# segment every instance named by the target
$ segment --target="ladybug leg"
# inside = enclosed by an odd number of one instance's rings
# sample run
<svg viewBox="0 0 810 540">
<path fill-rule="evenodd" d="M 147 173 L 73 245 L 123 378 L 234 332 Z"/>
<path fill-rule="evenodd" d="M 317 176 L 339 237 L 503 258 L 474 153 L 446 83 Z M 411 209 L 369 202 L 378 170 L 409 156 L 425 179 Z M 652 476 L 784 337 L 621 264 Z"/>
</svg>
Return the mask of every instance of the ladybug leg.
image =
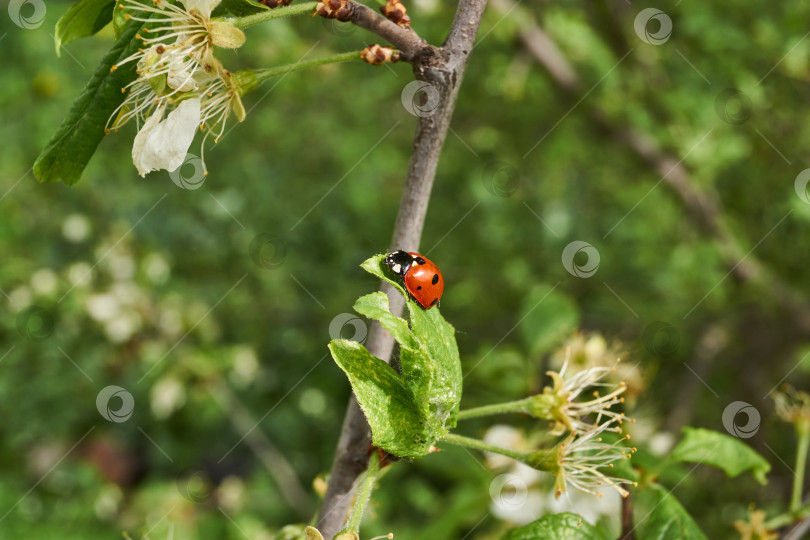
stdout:
<svg viewBox="0 0 810 540">
<path fill-rule="evenodd" d="M 406 299 L 408 299 L 418 304 L 420 303 L 416 300 L 416 299 L 410 292 L 405 284 L 404 279 L 399 282 L 403 285 L 402 286 L 405 291 Z"/>
<path fill-rule="evenodd" d="M 392 464 L 392 463 L 400 460 L 401 458 L 393 454 L 388 453 L 381 448 L 373 445 L 370 442 L 369 449 L 366 455 L 371 456 L 375 451 L 378 455 L 379 459 L 379 464 L 380 468 L 382 468 Z"/>
</svg>

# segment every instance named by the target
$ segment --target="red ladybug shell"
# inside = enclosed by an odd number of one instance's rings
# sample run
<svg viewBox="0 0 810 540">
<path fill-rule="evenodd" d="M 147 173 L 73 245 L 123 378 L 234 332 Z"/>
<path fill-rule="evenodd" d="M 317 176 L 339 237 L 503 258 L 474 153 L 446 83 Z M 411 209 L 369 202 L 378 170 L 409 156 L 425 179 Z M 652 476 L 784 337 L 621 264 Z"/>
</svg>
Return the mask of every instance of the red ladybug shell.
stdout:
<svg viewBox="0 0 810 540">
<path fill-rule="evenodd" d="M 443 277 L 438 267 L 431 261 L 417 253 L 409 252 L 413 258 L 413 262 L 406 272 L 403 278 L 404 283 L 407 290 L 424 309 L 429 309 L 437 305 L 442 295 L 444 287 L 444 282 Z"/>
</svg>

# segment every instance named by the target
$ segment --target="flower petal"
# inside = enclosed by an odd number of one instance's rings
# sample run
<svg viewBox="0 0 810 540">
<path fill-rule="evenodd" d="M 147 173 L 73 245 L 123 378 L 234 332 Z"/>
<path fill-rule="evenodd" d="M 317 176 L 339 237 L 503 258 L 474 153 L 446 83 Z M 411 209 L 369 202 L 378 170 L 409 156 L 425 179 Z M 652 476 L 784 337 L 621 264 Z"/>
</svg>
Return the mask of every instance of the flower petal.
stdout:
<svg viewBox="0 0 810 540">
<path fill-rule="evenodd" d="M 182 166 L 186 156 L 200 123 L 200 98 L 194 98 L 182 102 L 165 120 L 161 120 L 165 106 L 152 115 L 137 136 L 133 148 L 133 160 L 141 176 L 145 176 L 148 172 L 162 169 L 173 171 Z M 154 118 L 159 118 L 155 126 Z"/>
<path fill-rule="evenodd" d="M 222 0 L 180 0 L 186 9 L 186 11 L 191 11 L 195 9 L 201 14 L 207 18 L 220 2 Z"/>
<path fill-rule="evenodd" d="M 187 69 L 188 64 L 184 63 L 182 59 L 174 57 L 170 62 L 167 77 L 167 85 L 171 88 L 180 92 L 189 92 L 196 89 L 197 85 L 194 79 L 193 72 Z"/>
<path fill-rule="evenodd" d="M 161 121 L 166 108 L 165 104 L 159 104 L 156 110 L 146 120 L 143 126 L 135 137 L 133 145 L 132 154 L 133 162 L 138 170 L 139 174 L 143 177 L 151 170 L 144 164 L 143 157 L 149 134 L 156 128 Z"/>
</svg>

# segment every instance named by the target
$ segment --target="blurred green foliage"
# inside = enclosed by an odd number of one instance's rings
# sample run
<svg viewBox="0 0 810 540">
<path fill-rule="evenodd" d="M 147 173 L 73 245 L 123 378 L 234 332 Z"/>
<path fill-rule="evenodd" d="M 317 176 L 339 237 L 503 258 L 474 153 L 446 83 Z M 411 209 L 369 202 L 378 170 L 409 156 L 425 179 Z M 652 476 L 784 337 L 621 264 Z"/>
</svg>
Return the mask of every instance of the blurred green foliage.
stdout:
<svg viewBox="0 0 810 540">
<path fill-rule="evenodd" d="M 246 97 L 247 119 L 205 152 L 210 174 L 198 190 L 180 190 L 163 171 L 139 179 L 129 157 L 134 127 L 106 137 L 78 186 L 36 183 L 30 167 L 112 42 L 112 30 L 66 45 L 61 58 L 54 56 L 53 27 L 69 3 L 50 0 L 43 25 L 27 30 L 0 16 L 0 46 L 4 54 L 0 163 L 0 369 L 0 437 L 0 537 L 111 539 L 123 531 L 152 538 L 270 538 L 286 524 L 307 522 L 319 506 L 312 483 L 330 467 L 350 385 L 328 357 L 329 323 L 379 284 L 357 266 L 365 259 L 388 248 L 416 120 L 400 104 L 401 89 L 413 78 L 406 64 L 374 68 L 361 62 L 290 74 Z M 749 476 L 727 481 L 720 471 L 700 467 L 673 480 L 678 498 L 710 538 L 728 538 L 752 500 L 771 510 L 789 494 L 794 446 L 789 426 L 776 422 L 766 394 L 786 377 L 801 387 L 808 374 L 806 329 L 774 298 L 767 279 L 745 282 L 730 274 L 717 246 L 658 172 L 594 126 L 590 111 L 598 106 L 613 124 L 645 131 L 687 166 L 697 187 L 715 195 L 724 208 L 719 218 L 771 275 L 806 294 L 810 208 L 793 190 L 809 143 L 807 4 L 758 2 L 672 3 L 673 35 L 665 45 L 647 45 L 633 33 L 633 20 L 641 6 L 606 1 L 526 4 L 578 70 L 589 94 L 579 107 L 559 91 L 518 40 L 516 20 L 492 8 L 486 13 L 443 152 L 421 249 L 441 266 L 447 283 L 441 312 L 456 328 L 465 376 L 463 407 L 519 398 L 542 389 L 549 353 L 577 328 L 599 332 L 621 349 L 624 361 L 642 372 L 635 437 L 647 445 L 689 424 L 723 431 L 722 410 L 736 399 L 749 402 L 763 414 L 759 431 L 746 441 L 773 463 L 770 483 L 762 488 Z M 496 538 L 513 523 L 497 518 L 489 492 L 494 472 L 457 447 L 411 463 L 399 462 L 383 476 L 365 526 L 369 536 L 393 531 L 397 538 Z M 302 17 L 250 28 L 246 46 L 225 56 L 231 69 L 270 66 L 363 47 L 377 38 L 339 23 Z M 286 459 L 307 491 L 309 513 L 294 509 L 274 476 L 236 427 L 234 408 L 213 397 L 220 385 L 228 385 L 256 427 Z M 441 43 L 454 11 L 453 4 L 422 0 L 407 6 L 415 28 L 432 43 Z M 122 386 L 135 397 L 134 415 L 123 423 L 107 422 L 94 407 L 97 393 L 108 385 Z M 573 277 L 560 262 L 565 245 L 586 240 L 599 251 L 600 267 L 591 278 Z M 742 122 L 728 122 L 727 101 L 717 100 L 725 88 L 739 88 L 752 103 Z M 250 244 L 259 233 L 282 240 L 263 259 L 250 256 Z M 481 436 L 488 424 L 476 420 L 464 431 Z"/>
</svg>

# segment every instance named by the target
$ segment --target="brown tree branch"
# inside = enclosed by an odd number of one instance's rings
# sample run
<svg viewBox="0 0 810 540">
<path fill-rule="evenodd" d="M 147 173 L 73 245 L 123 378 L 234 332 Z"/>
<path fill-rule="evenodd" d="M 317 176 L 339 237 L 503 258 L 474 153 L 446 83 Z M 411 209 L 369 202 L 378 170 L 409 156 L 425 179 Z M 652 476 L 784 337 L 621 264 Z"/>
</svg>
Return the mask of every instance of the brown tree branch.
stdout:
<svg viewBox="0 0 810 540">
<path fill-rule="evenodd" d="M 458 93 L 487 0 L 460 0 L 451 29 L 443 46 L 439 48 L 428 45 L 412 31 L 403 29 L 364 6 L 356 5 L 351 21 L 374 32 L 388 40 L 413 62 L 415 77 L 429 84 L 438 95 L 436 109 L 419 118 L 408 172 L 392 237 L 391 248 L 418 251 L 431 191 L 443 144 L 449 127 Z M 366 467 L 371 436 L 370 429 L 353 396 L 347 409 L 317 527 L 326 538 L 331 538 L 343 525 L 351 502 L 356 479 Z M 394 343 L 394 339 L 375 322 L 370 331 L 366 347 L 375 356 L 389 362 Z M 400 315 L 405 300 L 388 285 L 381 288 L 388 295 L 392 313 Z M 415 36 L 406 38 L 404 34 Z"/>
<path fill-rule="evenodd" d="M 622 499 L 621 508 L 621 532 L 619 540 L 635 540 L 635 536 L 633 532 L 635 528 L 633 522 L 633 515 L 632 492 Z"/>
<path fill-rule="evenodd" d="M 415 31 L 401 27 L 365 5 L 349 1 L 351 8 L 350 22 L 375 34 L 389 42 L 399 50 L 402 60 L 411 62 L 424 55 L 431 55 L 435 53 L 435 48 L 422 39 Z"/>
<path fill-rule="evenodd" d="M 400 54 L 400 60 L 411 62 L 418 62 L 422 57 L 435 55 L 437 48 L 429 44 L 409 27 L 405 28 L 388 19 L 379 13 L 364 5 L 350 0 L 324 0 L 318 3 L 313 15 L 320 15 L 328 19 L 335 19 L 345 22 L 350 22 L 367 30 L 388 41 L 396 47 Z"/>
</svg>

